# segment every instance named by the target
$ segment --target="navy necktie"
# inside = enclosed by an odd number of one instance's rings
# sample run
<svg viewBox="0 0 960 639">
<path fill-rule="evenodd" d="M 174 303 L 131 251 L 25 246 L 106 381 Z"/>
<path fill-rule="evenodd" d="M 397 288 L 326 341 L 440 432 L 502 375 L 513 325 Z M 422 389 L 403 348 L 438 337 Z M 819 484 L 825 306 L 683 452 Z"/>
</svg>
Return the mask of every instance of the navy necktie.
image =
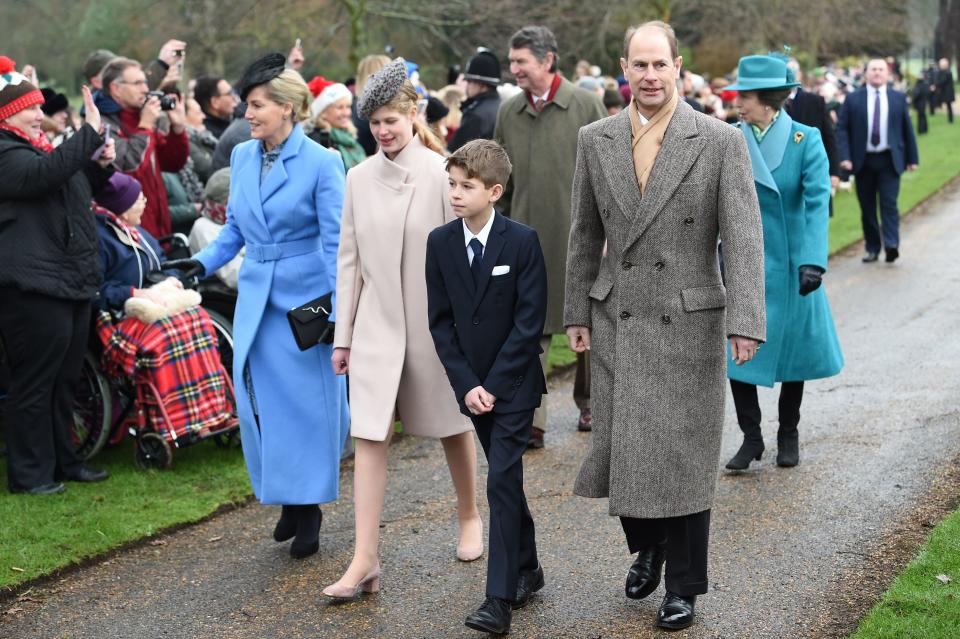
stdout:
<svg viewBox="0 0 960 639">
<path fill-rule="evenodd" d="M 870 141 L 872 146 L 876 147 L 880 145 L 881 138 L 880 131 L 880 118 L 881 102 L 879 90 L 875 90 L 875 96 L 874 111 L 872 120 L 871 135 Z"/>
<path fill-rule="evenodd" d="M 473 252 L 473 259 L 470 266 L 471 272 L 473 276 L 474 283 L 476 286 L 479 282 L 481 271 L 481 265 L 484 247 L 482 243 L 475 237 L 469 241 L 469 245 Z"/>
</svg>

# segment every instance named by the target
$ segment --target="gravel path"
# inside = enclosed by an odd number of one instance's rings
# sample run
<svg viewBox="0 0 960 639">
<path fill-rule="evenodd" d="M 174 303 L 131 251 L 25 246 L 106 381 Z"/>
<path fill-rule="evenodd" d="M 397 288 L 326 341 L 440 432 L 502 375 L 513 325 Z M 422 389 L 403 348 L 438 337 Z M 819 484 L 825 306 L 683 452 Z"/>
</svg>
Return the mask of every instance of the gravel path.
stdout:
<svg viewBox="0 0 960 639">
<path fill-rule="evenodd" d="M 775 392 L 760 392 L 768 451 L 757 469 L 740 475 L 721 474 L 713 517 L 709 595 L 699 598 L 697 625 L 677 637 L 778 638 L 828 634 L 837 584 L 864 562 L 890 531 L 916 510 L 933 481 L 960 452 L 960 183 L 956 182 L 904 225 L 901 262 L 862 265 L 857 251 L 834 259 L 826 281 L 848 365 L 839 377 L 807 384 L 801 423 L 802 464 L 793 470 L 775 467 Z M 326 637 L 451 638 L 480 636 L 462 625 L 463 618 L 483 597 L 484 562 L 464 564 L 455 561 L 455 506 L 439 443 L 405 438 L 393 447 L 382 546 L 383 592 L 357 603 L 331 607 L 319 596 L 320 588 L 336 579 L 348 563 L 352 545 L 352 509 L 347 497 L 326 509 L 320 554 L 298 563 L 269 538 L 279 509 L 252 505 L 163 537 L 70 574 L 8 604 L 0 622 L 0 638 L 181 638 Z M 590 435 L 576 433 L 570 378 L 555 379 L 549 400 L 552 414 L 546 449 L 526 456 L 526 483 L 548 585 L 529 607 L 514 615 L 513 637 L 636 638 L 660 636 L 652 622 L 662 591 L 639 603 L 623 598 L 623 580 L 630 562 L 617 521 L 607 516 L 605 500 L 588 500 L 571 495 L 572 484 Z M 722 463 L 737 449 L 739 434 L 729 400 Z M 351 495 L 351 475 L 344 475 L 343 495 Z"/>
</svg>

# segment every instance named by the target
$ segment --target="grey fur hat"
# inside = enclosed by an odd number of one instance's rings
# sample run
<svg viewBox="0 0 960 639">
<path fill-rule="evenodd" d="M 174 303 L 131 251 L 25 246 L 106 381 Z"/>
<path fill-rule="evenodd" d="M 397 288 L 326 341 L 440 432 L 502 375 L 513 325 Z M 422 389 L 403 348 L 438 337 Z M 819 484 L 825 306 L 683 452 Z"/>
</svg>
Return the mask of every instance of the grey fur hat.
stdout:
<svg viewBox="0 0 960 639">
<path fill-rule="evenodd" d="M 388 103 L 400 90 L 407 78 L 406 63 L 402 57 L 398 57 L 373 75 L 368 79 L 363 91 L 357 101 L 357 111 L 361 118 L 368 119 L 380 107 Z"/>
</svg>

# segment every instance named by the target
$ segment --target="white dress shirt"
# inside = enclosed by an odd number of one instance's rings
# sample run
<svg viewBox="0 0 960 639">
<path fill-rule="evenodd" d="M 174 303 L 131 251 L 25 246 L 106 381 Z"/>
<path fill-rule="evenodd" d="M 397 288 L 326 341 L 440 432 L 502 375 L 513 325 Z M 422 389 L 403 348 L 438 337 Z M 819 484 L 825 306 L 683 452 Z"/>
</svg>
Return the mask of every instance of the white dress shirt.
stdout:
<svg viewBox="0 0 960 639">
<path fill-rule="evenodd" d="M 888 133 L 888 126 L 889 110 L 886 85 L 879 88 L 867 85 L 867 140 L 866 151 L 869 153 L 876 153 L 889 150 Z M 880 98 L 880 117 L 879 122 L 880 132 L 880 141 L 878 145 L 874 146 L 871 142 L 871 137 L 873 129 L 873 122 L 876 97 L 879 90 Z"/>
<path fill-rule="evenodd" d="M 483 246 L 485 252 L 488 238 L 496 213 L 494 210 L 485 225 L 478 234 L 474 235 L 469 229 L 466 223 L 466 220 L 462 220 L 463 226 L 464 238 L 468 260 L 468 264 L 472 264 L 474 254 L 473 250 L 469 245 L 470 241 L 475 238 L 478 239 Z"/>
</svg>

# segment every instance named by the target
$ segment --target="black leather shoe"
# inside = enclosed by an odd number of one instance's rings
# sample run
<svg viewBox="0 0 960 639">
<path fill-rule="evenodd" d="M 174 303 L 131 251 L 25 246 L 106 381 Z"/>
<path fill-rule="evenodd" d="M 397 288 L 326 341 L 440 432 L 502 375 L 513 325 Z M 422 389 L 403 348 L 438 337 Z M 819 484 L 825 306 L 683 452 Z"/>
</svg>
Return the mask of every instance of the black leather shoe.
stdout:
<svg viewBox="0 0 960 639">
<path fill-rule="evenodd" d="M 316 553 L 319 549 L 319 533 L 322 523 L 322 512 L 318 505 L 306 505 L 304 506 L 296 506 L 298 517 L 297 526 L 294 540 L 290 548 L 291 556 L 298 559 L 306 557 Z"/>
<path fill-rule="evenodd" d="M 105 470 L 95 469 L 86 466 L 82 466 L 79 470 L 71 474 L 66 475 L 62 478 L 66 481 L 82 482 L 86 483 L 97 482 L 106 480 L 110 476 L 109 472 Z"/>
<path fill-rule="evenodd" d="M 897 260 L 899 256 L 899 252 L 897 247 L 886 248 L 885 259 L 886 263 L 891 263 Z"/>
<path fill-rule="evenodd" d="M 640 551 L 637 556 L 628 573 L 625 586 L 625 593 L 628 598 L 635 599 L 643 599 L 656 590 L 660 583 L 665 557 L 665 552 L 663 546 L 655 545 Z"/>
<path fill-rule="evenodd" d="M 765 449 L 762 439 L 758 440 L 754 439 L 745 439 L 737 453 L 728 462 L 725 466 L 726 469 L 738 471 L 746 470 L 753 460 L 759 461 Z"/>
<path fill-rule="evenodd" d="M 531 426 L 527 449 L 540 449 L 544 448 L 544 431 L 537 427 Z"/>
<path fill-rule="evenodd" d="M 657 626 L 669 630 L 678 630 L 688 628 L 693 624 L 696 595 L 684 597 L 668 591 L 661 604 L 657 614 Z"/>
<path fill-rule="evenodd" d="M 537 569 L 530 571 L 522 571 L 519 576 L 516 599 L 511 606 L 514 610 L 522 608 L 528 603 L 531 596 L 536 592 L 542 589 L 545 585 L 543 567 L 538 564 Z"/>
<path fill-rule="evenodd" d="M 273 538 L 278 542 L 283 542 L 293 538 L 297 531 L 298 517 L 297 507 L 289 505 L 282 505 L 280 518 L 277 523 L 273 533 Z"/>
<path fill-rule="evenodd" d="M 511 603 L 503 599 L 488 596 L 478 609 L 467 617 L 465 621 L 466 626 L 478 631 L 496 634 L 506 634 L 510 632 L 512 614 Z"/>
<path fill-rule="evenodd" d="M 57 483 L 52 483 L 25 489 L 10 489 L 10 493 L 22 493 L 34 495 L 50 495 L 63 493 L 65 491 L 65 487 L 63 483 L 55 482 Z"/>
<path fill-rule="evenodd" d="M 782 433 L 778 433 L 778 451 L 776 463 L 781 467 L 796 467 L 799 463 L 799 432 L 794 428 L 791 432 Z"/>
<path fill-rule="evenodd" d="M 878 252 L 868 251 L 862 259 L 862 263 L 870 263 L 878 261 Z"/>
</svg>

